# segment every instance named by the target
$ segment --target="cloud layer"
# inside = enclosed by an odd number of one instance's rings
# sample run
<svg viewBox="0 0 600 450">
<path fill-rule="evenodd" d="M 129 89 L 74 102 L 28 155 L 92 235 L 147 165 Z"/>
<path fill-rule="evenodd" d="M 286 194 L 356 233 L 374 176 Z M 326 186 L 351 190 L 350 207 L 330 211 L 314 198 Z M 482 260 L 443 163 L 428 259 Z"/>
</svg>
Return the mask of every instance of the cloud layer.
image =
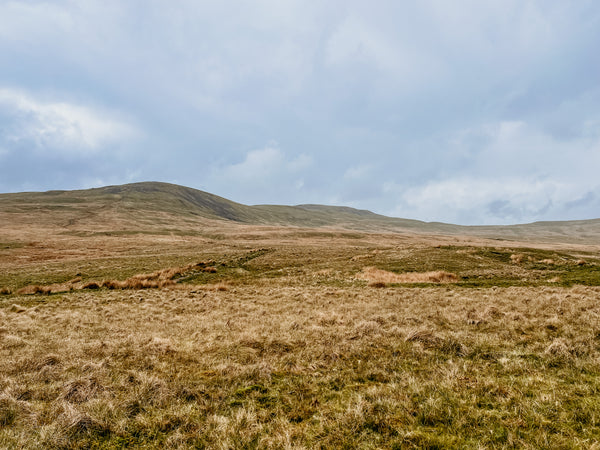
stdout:
<svg viewBox="0 0 600 450">
<path fill-rule="evenodd" d="M 569 4 L 559 1 L 477 0 L 401 2 L 384 0 L 373 5 L 355 0 L 323 2 L 261 0 L 249 3 L 180 1 L 173 5 L 158 1 L 8 1 L 0 3 L 0 186 L 0 191 L 65 189 L 142 180 L 158 180 L 186 184 L 246 203 L 326 203 L 343 204 L 409 218 L 464 223 L 506 223 L 600 217 L 600 186 L 596 172 L 600 165 L 600 61 L 596 56 L 600 33 L 600 5 L 590 0 Z"/>
<path fill-rule="evenodd" d="M 0 89 L 0 114 L 2 114 L 3 130 L 2 136 L 8 149 L 18 147 L 28 150 L 42 153 L 48 151 L 59 151 L 71 156 L 80 153 L 95 153 L 107 148 L 111 143 L 125 141 L 134 137 L 136 133 L 134 128 L 128 124 L 116 120 L 106 113 L 99 112 L 87 107 L 64 102 L 44 102 L 18 91 L 7 89 Z"/>
</svg>

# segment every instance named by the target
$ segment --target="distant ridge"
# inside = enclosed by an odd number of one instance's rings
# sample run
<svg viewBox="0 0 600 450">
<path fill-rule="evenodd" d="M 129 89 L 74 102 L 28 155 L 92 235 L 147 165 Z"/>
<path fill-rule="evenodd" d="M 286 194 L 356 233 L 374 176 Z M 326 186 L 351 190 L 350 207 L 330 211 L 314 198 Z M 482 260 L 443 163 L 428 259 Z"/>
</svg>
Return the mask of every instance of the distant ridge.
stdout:
<svg viewBox="0 0 600 450">
<path fill-rule="evenodd" d="M 523 239 L 532 238 L 552 241 L 600 243 L 600 219 L 578 221 L 548 222 L 506 226 L 463 226 L 440 223 L 429 223 L 416 220 L 386 217 L 369 211 L 340 206 L 332 206 L 309 204 L 293 206 L 275 205 L 262 205 L 248 206 L 200 190 L 173 184 L 158 182 L 142 182 L 82 190 L 63 191 L 29 192 L 9 194 L 0 194 L 0 218 L 4 220 L 33 218 L 43 215 L 45 220 L 57 226 L 69 227 L 82 221 L 100 228 L 118 223 L 130 230 L 160 221 L 174 224 L 180 220 L 191 222 L 200 220 L 223 221 L 233 224 L 306 227 L 330 227 L 351 230 L 379 232 L 412 232 L 432 234 L 465 235 L 504 239 Z"/>
<path fill-rule="evenodd" d="M 311 205 L 286 206 L 282 205 L 244 205 L 204 191 L 178 185 L 160 182 L 141 182 L 136 183 L 80 190 L 64 191 L 30 192 L 11 194 L 0 194 L 0 206 L 10 210 L 45 209 L 58 210 L 62 207 L 68 209 L 78 205 L 82 207 L 117 207 L 122 211 L 126 209 L 144 211 L 160 212 L 183 216 L 198 216 L 208 219 L 223 220 L 251 225 L 271 225 L 313 227 L 344 225 L 353 228 L 357 227 L 361 229 L 388 226 L 420 227 L 426 224 L 417 220 L 394 219 L 376 214 L 369 211 L 337 206 Z"/>
</svg>

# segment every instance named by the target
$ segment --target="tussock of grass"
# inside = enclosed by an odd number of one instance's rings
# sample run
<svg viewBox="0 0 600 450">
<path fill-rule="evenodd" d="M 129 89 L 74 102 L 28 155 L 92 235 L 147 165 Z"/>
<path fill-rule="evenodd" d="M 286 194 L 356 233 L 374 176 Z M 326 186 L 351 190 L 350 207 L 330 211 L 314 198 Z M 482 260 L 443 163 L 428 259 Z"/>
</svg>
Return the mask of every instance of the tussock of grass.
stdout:
<svg viewBox="0 0 600 450">
<path fill-rule="evenodd" d="M 525 256 L 524 255 L 519 253 L 520 254 L 514 254 L 510 255 L 510 259 L 512 263 L 517 264 L 522 264 L 522 263 L 525 258 Z"/>
<path fill-rule="evenodd" d="M 53 289 L 60 289 L 56 286 L 60 285 L 55 285 L 44 286 L 35 284 L 37 285 L 30 285 L 17 290 L 17 294 L 22 295 L 46 294 L 50 294 Z M 62 285 L 59 286 L 62 290 Z"/>
<path fill-rule="evenodd" d="M 12 304 L 9 311 L 19 313 L 24 312 L 28 309 L 18 304 Z"/>
<path fill-rule="evenodd" d="M 138 274 L 123 281 L 115 280 L 104 280 L 100 286 L 110 289 L 132 289 L 137 290 L 155 288 L 163 288 L 176 285 L 175 279 L 185 274 L 197 272 L 203 272 L 214 273 L 218 270 L 213 266 L 214 262 L 213 260 L 189 264 L 185 266 L 162 269 L 148 274 Z"/>
<path fill-rule="evenodd" d="M 414 272 L 408 273 L 398 274 L 373 267 L 364 267 L 362 271 L 357 276 L 358 279 L 369 281 L 373 287 L 382 287 L 377 284 L 386 283 L 450 283 L 458 281 L 458 277 L 452 273 L 444 271 L 433 271 L 421 273 Z"/>
<path fill-rule="evenodd" d="M 429 330 L 424 330 L 413 330 L 409 332 L 405 340 L 408 342 L 420 342 L 429 346 L 434 346 L 440 342 L 440 339 L 436 336 L 435 336 L 433 332 Z"/>
</svg>

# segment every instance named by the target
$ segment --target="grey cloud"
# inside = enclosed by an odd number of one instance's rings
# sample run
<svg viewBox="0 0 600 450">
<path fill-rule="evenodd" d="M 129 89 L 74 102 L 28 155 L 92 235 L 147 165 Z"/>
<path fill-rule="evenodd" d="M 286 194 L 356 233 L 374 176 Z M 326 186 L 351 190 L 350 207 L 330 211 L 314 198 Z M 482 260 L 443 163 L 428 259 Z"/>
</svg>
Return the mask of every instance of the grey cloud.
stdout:
<svg viewBox="0 0 600 450">
<path fill-rule="evenodd" d="M 61 132 L 45 134 L 43 139 L 9 139 L 40 124 L 40 116 L 3 108 L 0 143 L 2 167 L 0 189 L 11 190 L 36 180 L 36 188 L 63 188 L 78 184 L 151 179 L 178 182 L 250 203 L 338 202 L 381 212 L 437 220 L 475 223 L 600 215 L 597 201 L 570 207 L 567 202 L 597 191 L 596 172 L 600 164 L 600 61 L 596 56 L 600 33 L 600 6 L 593 2 L 567 3 L 559 1 L 423 1 L 418 3 L 383 1 L 374 6 L 358 1 L 315 2 L 262 0 L 250 3 L 181 1 L 166 7 L 163 1 L 59 1 L 4 2 L 0 4 L 0 88 L 26 92 L 40 104 L 82 105 L 97 121 L 131 125 L 143 136 L 135 140 L 116 132 L 117 139 L 96 139 L 97 145 L 81 146 L 85 125 L 63 118 L 53 122 Z M 278 143 L 270 158 L 258 158 L 272 140 Z M 372 167 L 360 176 L 348 177 L 349 168 Z M 32 154 L 42 147 L 53 150 L 37 162 Z M 65 175 L 79 166 L 77 181 Z M 521 195 L 505 184 L 521 183 Z M 457 198 L 448 203 L 448 191 Z"/>
<path fill-rule="evenodd" d="M 600 203 L 600 199 L 598 196 L 598 192 L 593 192 L 589 191 L 584 195 L 571 201 L 565 202 L 565 207 L 567 210 L 583 208 L 592 207 L 596 204 Z"/>
</svg>

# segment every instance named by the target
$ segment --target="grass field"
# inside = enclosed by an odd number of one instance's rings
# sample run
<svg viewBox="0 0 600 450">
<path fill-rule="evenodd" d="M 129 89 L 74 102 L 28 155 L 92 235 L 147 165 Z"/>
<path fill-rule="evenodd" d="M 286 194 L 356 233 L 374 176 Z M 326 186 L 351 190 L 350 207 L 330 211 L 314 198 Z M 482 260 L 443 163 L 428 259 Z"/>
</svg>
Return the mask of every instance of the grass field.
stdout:
<svg viewBox="0 0 600 450">
<path fill-rule="evenodd" d="M 136 231 L 120 215 L 111 223 L 74 225 L 53 216 L 46 221 L 4 221 L 0 235 L 0 448 L 341 448 L 600 448 L 600 248 L 593 244 L 486 240 L 481 238 L 336 229 L 253 226 L 206 220 L 200 227 L 183 219 L 179 222 L 147 221 Z"/>
</svg>

